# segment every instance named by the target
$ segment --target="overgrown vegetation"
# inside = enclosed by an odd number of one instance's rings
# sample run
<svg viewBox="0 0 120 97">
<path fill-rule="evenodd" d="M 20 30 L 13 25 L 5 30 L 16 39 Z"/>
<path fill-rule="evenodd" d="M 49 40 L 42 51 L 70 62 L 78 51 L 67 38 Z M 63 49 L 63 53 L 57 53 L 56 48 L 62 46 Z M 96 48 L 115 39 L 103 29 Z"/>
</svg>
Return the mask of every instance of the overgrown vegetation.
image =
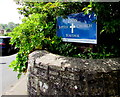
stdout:
<svg viewBox="0 0 120 97">
<path fill-rule="evenodd" d="M 45 49 L 53 53 L 59 54 L 61 55 L 74 57 L 89 58 L 100 58 L 115 57 L 119 57 L 120 55 L 120 49 L 119 45 L 120 35 L 119 33 L 120 29 L 120 16 L 119 11 L 120 13 L 119 7 L 120 3 L 88 3 L 82 2 L 84 3 L 76 2 L 43 2 L 39 3 L 35 2 L 25 2 L 27 3 L 22 3 L 23 7 L 22 8 L 18 8 L 20 13 L 26 17 L 23 19 L 23 23 L 18 26 L 14 30 L 10 35 L 12 37 L 11 42 L 13 44 L 15 43 L 17 48 L 19 48 L 19 51 L 17 55 L 16 60 L 11 63 L 10 67 L 14 68 L 14 71 L 18 71 L 19 73 L 18 77 L 20 76 L 22 72 L 25 72 L 27 67 L 26 63 L 28 59 L 28 54 L 33 51 L 37 49 Z M 85 11 L 86 14 L 93 11 L 97 14 L 98 32 L 98 44 L 94 45 L 93 49 L 89 48 L 89 47 L 83 50 L 81 48 L 83 44 L 67 43 L 62 42 L 61 38 L 56 37 L 56 17 L 59 16 L 65 16 L 72 13 L 78 13 L 83 11 Z M 83 45 L 87 45 L 89 44 L 85 44 Z"/>
</svg>

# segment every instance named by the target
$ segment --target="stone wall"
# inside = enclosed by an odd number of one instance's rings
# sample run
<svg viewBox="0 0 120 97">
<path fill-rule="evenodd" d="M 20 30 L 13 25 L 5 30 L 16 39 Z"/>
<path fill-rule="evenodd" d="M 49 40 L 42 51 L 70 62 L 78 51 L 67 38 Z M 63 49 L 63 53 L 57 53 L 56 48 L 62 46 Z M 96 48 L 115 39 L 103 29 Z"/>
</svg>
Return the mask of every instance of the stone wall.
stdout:
<svg viewBox="0 0 120 97">
<path fill-rule="evenodd" d="M 94 60 L 87 59 L 73 58 L 69 57 L 65 57 L 53 54 L 46 51 L 35 51 L 29 55 L 29 64 L 28 88 L 28 92 L 30 97 L 33 97 L 33 95 L 39 95 L 39 97 L 44 97 L 48 96 L 53 97 L 120 97 L 120 58 L 106 59 L 92 59 Z"/>
</svg>

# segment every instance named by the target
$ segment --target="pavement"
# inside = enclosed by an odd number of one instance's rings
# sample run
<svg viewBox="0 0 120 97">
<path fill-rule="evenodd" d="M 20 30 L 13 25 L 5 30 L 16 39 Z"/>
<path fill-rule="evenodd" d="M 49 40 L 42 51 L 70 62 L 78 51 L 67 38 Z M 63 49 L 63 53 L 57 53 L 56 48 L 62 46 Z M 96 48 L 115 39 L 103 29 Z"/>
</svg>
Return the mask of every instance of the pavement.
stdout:
<svg viewBox="0 0 120 97">
<path fill-rule="evenodd" d="M 5 95 L 27 95 L 27 75 L 25 75 L 21 77 L 14 85 L 10 86 L 8 90 L 4 93 L 2 94 Z"/>
</svg>

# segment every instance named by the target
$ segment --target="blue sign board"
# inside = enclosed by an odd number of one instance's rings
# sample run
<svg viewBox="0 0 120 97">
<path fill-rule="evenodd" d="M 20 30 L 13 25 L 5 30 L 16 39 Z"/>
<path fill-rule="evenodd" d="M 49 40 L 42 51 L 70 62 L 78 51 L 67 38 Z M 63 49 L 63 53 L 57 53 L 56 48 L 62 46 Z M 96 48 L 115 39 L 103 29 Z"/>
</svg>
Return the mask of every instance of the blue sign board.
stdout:
<svg viewBox="0 0 120 97">
<path fill-rule="evenodd" d="M 85 15 L 82 11 L 81 13 L 71 14 L 66 17 L 68 18 L 58 17 L 57 20 L 57 35 L 58 37 L 62 37 L 63 41 L 68 42 L 73 42 L 84 43 L 97 44 L 97 25 L 95 21 L 96 19 L 96 17 L 94 13 Z"/>
</svg>

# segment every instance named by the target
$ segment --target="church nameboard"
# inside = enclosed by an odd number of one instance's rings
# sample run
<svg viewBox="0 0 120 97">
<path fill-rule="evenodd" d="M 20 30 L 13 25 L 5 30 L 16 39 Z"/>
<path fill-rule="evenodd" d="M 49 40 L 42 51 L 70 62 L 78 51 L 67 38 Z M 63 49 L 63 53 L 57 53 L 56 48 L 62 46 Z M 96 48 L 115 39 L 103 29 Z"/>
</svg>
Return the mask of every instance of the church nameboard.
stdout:
<svg viewBox="0 0 120 97">
<path fill-rule="evenodd" d="M 96 18 L 95 14 L 94 13 L 85 15 L 82 11 L 81 13 L 71 14 L 66 17 L 68 18 L 58 17 L 57 20 L 57 35 L 58 37 L 62 37 L 62 40 L 66 42 L 71 42 L 84 43 L 97 44 L 97 23 L 95 22 Z"/>
</svg>

